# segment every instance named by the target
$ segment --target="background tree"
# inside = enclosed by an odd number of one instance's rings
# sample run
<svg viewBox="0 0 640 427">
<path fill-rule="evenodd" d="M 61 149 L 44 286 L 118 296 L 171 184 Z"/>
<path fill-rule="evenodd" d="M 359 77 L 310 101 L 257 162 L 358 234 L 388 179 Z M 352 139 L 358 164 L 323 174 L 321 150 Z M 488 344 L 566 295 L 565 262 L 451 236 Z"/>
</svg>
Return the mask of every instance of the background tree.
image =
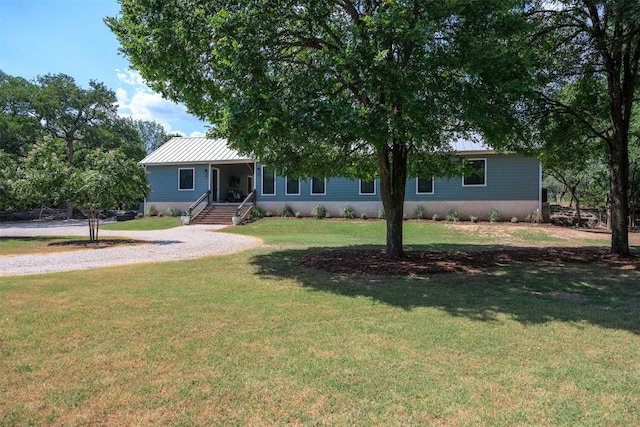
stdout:
<svg viewBox="0 0 640 427">
<path fill-rule="evenodd" d="M 145 147 L 146 155 L 154 151 L 174 136 L 180 136 L 176 134 L 169 134 L 162 125 L 154 121 L 128 119 L 130 125 L 138 131 Z"/>
<path fill-rule="evenodd" d="M 154 149 L 170 138 L 159 123 L 120 117 L 116 114 L 117 108 L 115 92 L 108 89 L 101 83 L 91 81 L 88 89 L 80 88 L 71 77 L 63 74 L 39 76 L 32 83 L 20 77 L 12 77 L 0 71 L 0 149 L 16 156 L 24 156 L 34 142 L 43 137 L 52 135 L 65 141 L 67 145 L 67 160 L 70 165 L 79 166 L 80 159 L 74 158 L 77 150 L 101 148 L 107 150 L 119 148 L 130 158 L 140 160 L 148 153 L 148 149 Z"/>
<path fill-rule="evenodd" d="M 154 90 L 173 100 L 186 104 L 190 111 L 214 124 L 214 132 L 227 138 L 233 147 L 293 177 L 314 176 L 378 177 L 387 226 L 386 255 L 395 258 L 404 256 L 401 238 L 406 177 L 441 175 L 452 172 L 446 156 L 451 153 L 450 140 L 473 129 L 491 142 L 503 144 L 514 131 L 514 105 L 524 103 L 529 76 L 526 49 L 518 49 L 521 33 L 525 28 L 522 1 L 487 0 L 479 2 L 305 0 L 301 1 L 183 1 L 121 0 L 121 15 L 106 21 L 120 40 L 123 52 Z"/>
<path fill-rule="evenodd" d="M 14 185 L 16 178 L 17 167 L 15 157 L 1 149 L 0 150 L 0 210 L 6 210 L 13 209 L 16 205 L 16 200 L 14 190 Z"/>
<path fill-rule="evenodd" d="M 47 206 L 59 206 L 68 200 L 70 196 L 68 184 L 70 169 L 65 159 L 65 147 L 61 141 L 50 138 L 46 138 L 34 144 L 26 157 L 22 158 L 17 169 L 12 192 L 22 208 L 39 208 Z"/>
<path fill-rule="evenodd" d="M 89 89 L 84 89 L 78 86 L 73 78 L 65 74 L 49 75 L 36 77 L 36 82 L 38 89 L 30 102 L 33 113 L 42 124 L 46 132 L 65 141 L 67 148 L 66 152 L 68 165 L 72 166 L 74 162 L 74 156 L 77 145 L 85 140 L 86 134 L 90 128 L 104 124 L 115 118 L 117 110 L 117 106 L 115 93 L 102 84 L 93 80 L 89 81 Z M 91 145 L 97 145 L 95 141 Z"/>
<path fill-rule="evenodd" d="M 555 83 L 546 87 L 541 93 L 541 98 L 549 110 L 569 116 L 582 125 L 582 133 L 601 139 L 609 161 L 610 177 L 611 227 L 612 231 L 611 252 L 620 255 L 629 255 L 628 230 L 629 150 L 629 133 L 633 108 L 639 84 L 638 69 L 640 62 L 640 3 L 636 0 L 560 0 L 537 2 L 531 16 L 541 19 L 544 29 L 535 43 L 548 53 L 549 62 L 547 71 L 551 73 Z M 580 108 L 563 102 L 554 95 L 565 83 L 580 79 L 588 81 L 605 81 L 606 86 L 584 84 L 578 86 L 584 95 L 597 99 L 606 98 L 606 103 Z M 607 108 L 607 129 L 593 126 L 592 110 L 602 108 Z"/>
<path fill-rule="evenodd" d="M 589 189 L 594 183 L 595 176 L 599 169 L 595 165 L 607 160 L 602 139 L 584 130 L 584 120 L 588 120 L 590 128 L 605 132 L 609 127 L 607 116 L 605 83 L 602 79 L 585 77 L 569 82 L 554 94 L 554 98 L 545 105 L 545 110 L 536 124 L 541 145 L 539 155 L 544 173 L 551 176 L 560 183 L 571 196 L 570 206 L 575 200 L 577 224 L 581 225 L 580 197 L 587 195 Z M 566 114 L 567 108 L 576 111 L 589 111 L 589 118 L 578 119 L 573 115 Z M 605 203 L 602 198 L 598 203 Z"/>
<path fill-rule="evenodd" d="M 9 76 L 0 70 L 0 149 L 16 157 L 25 155 L 35 141 L 42 136 L 40 123 L 32 111 L 30 102 L 33 97 L 37 87 L 23 78 Z"/>
</svg>

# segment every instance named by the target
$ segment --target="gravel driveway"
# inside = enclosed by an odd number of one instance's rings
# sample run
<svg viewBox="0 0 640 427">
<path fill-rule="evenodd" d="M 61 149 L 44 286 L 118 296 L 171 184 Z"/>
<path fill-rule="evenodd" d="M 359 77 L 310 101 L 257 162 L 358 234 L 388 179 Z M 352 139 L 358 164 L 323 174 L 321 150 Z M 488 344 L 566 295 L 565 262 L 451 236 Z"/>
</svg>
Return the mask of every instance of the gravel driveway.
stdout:
<svg viewBox="0 0 640 427">
<path fill-rule="evenodd" d="M 258 246 L 262 243 L 256 238 L 216 232 L 225 226 L 205 225 L 188 225 L 165 230 L 151 231 L 126 231 L 100 230 L 100 237 L 115 236 L 154 241 L 150 244 L 126 246 L 44 254 L 0 256 L 0 276 L 23 275 L 86 269 L 117 265 L 187 259 L 207 256 L 229 254 Z M 88 236 L 88 225 L 86 221 L 60 221 L 41 223 L 22 223 L 0 224 L 0 236 Z"/>
</svg>

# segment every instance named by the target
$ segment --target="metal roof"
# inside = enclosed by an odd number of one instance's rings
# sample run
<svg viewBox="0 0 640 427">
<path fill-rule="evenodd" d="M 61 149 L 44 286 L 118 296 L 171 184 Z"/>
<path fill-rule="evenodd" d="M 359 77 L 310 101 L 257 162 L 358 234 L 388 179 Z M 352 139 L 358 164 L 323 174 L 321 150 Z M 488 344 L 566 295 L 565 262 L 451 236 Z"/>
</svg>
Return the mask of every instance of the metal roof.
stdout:
<svg viewBox="0 0 640 427">
<path fill-rule="evenodd" d="M 479 136 L 473 136 L 473 139 L 466 139 L 460 138 L 455 140 L 451 142 L 451 146 L 456 152 L 461 153 L 490 153 L 495 151 L 495 150 L 483 142 Z"/>
<path fill-rule="evenodd" d="M 201 137 L 174 137 L 139 162 L 140 165 L 176 164 L 193 163 L 214 163 L 253 162 L 254 160 L 245 156 L 239 155 L 236 151 L 229 148 L 225 139 L 212 139 Z"/>
<path fill-rule="evenodd" d="M 246 156 L 241 156 L 234 150 L 229 148 L 225 139 L 212 139 L 201 137 L 174 137 L 139 162 L 142 166 L 166 164 L 221 163 L 250 162 L 254 162 L 254 160 Z M 467 139 L 457 139 L 451 143 L 452 148 L 459 153 L 486 153 L 495 151 L 492 148 L 481 142 Z"/>
</svg>

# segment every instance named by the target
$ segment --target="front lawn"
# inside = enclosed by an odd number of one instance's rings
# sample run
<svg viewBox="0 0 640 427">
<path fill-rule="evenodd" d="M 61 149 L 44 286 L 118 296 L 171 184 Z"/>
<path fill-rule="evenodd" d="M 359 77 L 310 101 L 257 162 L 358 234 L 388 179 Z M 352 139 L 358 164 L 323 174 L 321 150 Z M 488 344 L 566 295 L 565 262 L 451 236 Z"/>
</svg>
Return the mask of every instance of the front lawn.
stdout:
<svg viewBox="0 0 640 427">
<path fill-rule="evenodd" d="M 368 248 L 384 243 L 384 224 L 378 221 L 269 220 L 223 230 L 261 237 L 267 247 L 232 255 L 169 263 L 145 264 L 56 274 L 0 278 L 0 425 L 459 425 L 640 425 L 640 273 L 634 269 L 554 262 L 503 264 L 479 273 L 396 276 L 334 274 L 303 267 L 297 260 L 328 247 Z M 585 238 L 565 238 L 540 227 L 474 227 L 411 222 L 405 228 L 406 246 L 417 249 L 462 250 L 501 246 L 589 245 Z"/>
<path fill-rule="evenodd" d="M 140 231 L 161 230 L 173 228 L 181 225 L 179 217 L 146 217 L 142 218 L 138 218 L 133 220 L 109 223 L 100 225 L 100 229 L 111 230 Z"/>
</svg>

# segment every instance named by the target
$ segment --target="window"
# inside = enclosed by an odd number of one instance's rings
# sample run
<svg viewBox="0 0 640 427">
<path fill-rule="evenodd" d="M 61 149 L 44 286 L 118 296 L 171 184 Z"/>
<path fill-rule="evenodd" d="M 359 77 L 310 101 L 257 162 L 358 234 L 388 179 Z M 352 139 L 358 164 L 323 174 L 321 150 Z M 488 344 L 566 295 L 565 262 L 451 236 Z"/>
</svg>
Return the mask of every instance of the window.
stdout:
<svg viewBox="0 0 640 427">
<path fill-rule="evenodd" d="M 311 194 L 314 195 L 322 195 L 326 194 L 325 179 L 317 177 L 313 177 L 311 181 Z"/>
<path fill-rule="evenodd" d="M 267 168 L 263 166 L 262 173 L 262 195 L 275 195 L 276 191 L 275 177 L 275 173 Z"/>
<path fill-rule="evenodd" d="M 287 178 L 286 183 L 286 194 L 289 195 L 299 195 L 300 193 L 300 189 L 299 180 L 294 178 Z"/>
<path fill-rule="evenodd" d="M 375 194 L 375 181 L 366 181 L 360 180 L 360 194 L 364 194 L 369 195 Z"/>
<path fill-rule="evenodd" d="M 486 159 L 468 159 L 468 165 L 469 171 L 467 176 L 463 177 L 463 186 L 486 186 Z"/>
<path fill-rule="evenodd" d="M 433 178 L 417 178 L 416 187 L 416 193 L 419 194 L 432 194 L 434 193 L 433 188 Z"/>
<path fill-rule="evenodd" d="M 195 187 L 194 182 L 195 176 L 194 172 L 194 168 L 190 168 L 186 169 L 178 169 L 179 178 L 178 187 L 179 191 L 185 191 L 194 190 Z"/>
</svg>

